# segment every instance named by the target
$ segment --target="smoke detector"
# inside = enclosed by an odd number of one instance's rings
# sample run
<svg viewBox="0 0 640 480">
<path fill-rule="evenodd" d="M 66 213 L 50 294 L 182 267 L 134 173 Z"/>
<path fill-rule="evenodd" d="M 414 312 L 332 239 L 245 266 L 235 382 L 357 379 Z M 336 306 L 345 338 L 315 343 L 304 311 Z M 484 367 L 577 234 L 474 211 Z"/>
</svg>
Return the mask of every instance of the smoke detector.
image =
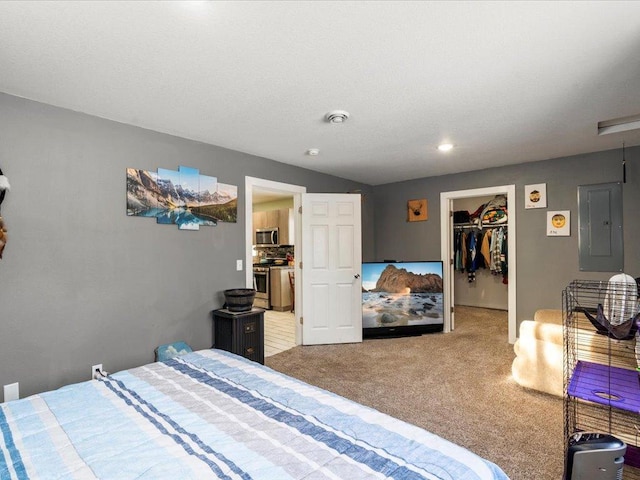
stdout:
<svg viewBox="0 0 640 480">
<path fill-rule="evenodd" d="M 330 123 L 337 124 L 344 123 L 349 117 L 349 113 L 345 111 L 341 110 L 335 110 L 330 112 L 325 115 L 325 120 Z"/>
<path fill-rule="evenodd" d="M 315 148 L 311 148 L 306 151 L 307 156 L 308 155 L 311 156 L 315 156 L 319 155 L 319 149 Z"/>
</svg>

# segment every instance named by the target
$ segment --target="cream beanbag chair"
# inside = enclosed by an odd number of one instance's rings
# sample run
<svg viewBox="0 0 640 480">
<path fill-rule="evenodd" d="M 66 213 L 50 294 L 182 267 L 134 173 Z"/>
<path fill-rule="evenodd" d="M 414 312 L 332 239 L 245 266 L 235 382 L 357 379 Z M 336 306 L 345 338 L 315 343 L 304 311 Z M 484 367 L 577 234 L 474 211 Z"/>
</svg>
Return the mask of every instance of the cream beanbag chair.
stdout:
<svg viewBox="0 0 640 480">
<path fill-rule="evenodd" d="M 520 335 L 514 346 L 516 357 L 512 364 L 512 375 L 516 382 L 522 386 L 558 396 L 563 396 L 564 349 L 563 341 L 562 310 L 538 310 L 534 316 L 534 320 L 524 320 L 520 326 Z"/>
</svg>

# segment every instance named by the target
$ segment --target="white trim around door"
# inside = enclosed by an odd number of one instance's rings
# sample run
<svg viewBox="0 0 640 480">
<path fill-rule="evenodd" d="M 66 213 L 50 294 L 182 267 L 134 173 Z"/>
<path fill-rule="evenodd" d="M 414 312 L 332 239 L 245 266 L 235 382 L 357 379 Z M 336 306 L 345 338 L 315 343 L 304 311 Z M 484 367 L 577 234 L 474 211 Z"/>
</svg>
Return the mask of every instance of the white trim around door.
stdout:
<svg viewBox="0 0 640 480">
<path fill-rule="evenodd" d="M 455 315 L 452 315 L 451 310 L 455 293 L 453 287 L 453 232 L 451 214 L 453 210 L 453 200 L 464 198 L 503 194 L 507 194 L 507 203 L 509 212 L 507 225 L 508 231 L 508 241 L 507 246 L 508 254 L 508 341 L 512 344 L 516 342 L 517 323 L 516 274 L 516 208 L 515 185 L 499 186 L 447 192 L 441 192 L 440 196 L 441 236 L 441 257 L 445 266 L 446 278 L 444 282 L 444 332 L 450 332 L 454 327 Z"/>
<path fill-rule="evenodd" d="M 246 288 L 253 288 L 253 256 L 252 252 L 253 248 L 253 195 L 254 189 L 262 191 L 268 191 L 285 194 L 292 194 L 294 202 L 294 212 L 298 212 L 301 205 L 301 195 L 306 193 L 306 187 L 246 176 L 245 181 L 245 235 L 246 243 L 245 262 Z M 296 342 L 299 345 L 302 341 L 302 331 L 298 320 L 299 314 L 302 310 L 302 296 L 300 292 L 301 288 L 295 288 Z M 296 249 L 296 257 L 301 248 L 301 222 L 298 221 L 299 215 L 295 214 L 294 227 L 295 232 L 294 237 L 294 245 Z M 295 272 L 296 284 L 301 277 L 302 273 L 299 267 L 299 263 L 295 264 Z"/>
</svg>

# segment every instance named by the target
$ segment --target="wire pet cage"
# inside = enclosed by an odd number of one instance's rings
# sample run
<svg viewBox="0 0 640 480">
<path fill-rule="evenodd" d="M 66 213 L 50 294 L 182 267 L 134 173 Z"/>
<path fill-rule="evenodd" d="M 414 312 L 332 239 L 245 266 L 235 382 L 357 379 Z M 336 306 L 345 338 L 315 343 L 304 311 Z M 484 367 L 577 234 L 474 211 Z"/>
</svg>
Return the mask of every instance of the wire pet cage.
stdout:
<svg viewBox="0 0 640 480">
<path fill-rule="evenodd" d="M 640 479 L 640 382 L 638 370 L 640 355 L 640 341 L 636 342 L 638 332 L 638 286 L 635 280 L 627 275 L 618 275 L 607 281 L 573 281 L 563 292 L 563 308 L 565 361 L 564 370 L 564 408 L 565 460 L 567 456 L 568 441 L 575 432 L 599 432 L 611 434 L 627 444 L 623 479 Z"/>
</svg>

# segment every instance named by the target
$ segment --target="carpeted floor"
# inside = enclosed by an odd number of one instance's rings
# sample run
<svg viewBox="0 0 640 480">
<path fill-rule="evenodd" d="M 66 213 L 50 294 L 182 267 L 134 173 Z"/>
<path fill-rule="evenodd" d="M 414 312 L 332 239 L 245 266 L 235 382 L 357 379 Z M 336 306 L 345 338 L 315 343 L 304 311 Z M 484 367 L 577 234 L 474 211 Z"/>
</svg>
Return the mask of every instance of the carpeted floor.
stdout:
<svg viewBox="0 0 640 480">
<path fill-rule="evenodd" d="M 512 380 L 510 370 L 514 355 L 512 346 L 507 342 L 507 312 L 456 306 L 456 330 L 449 334 L 435 334 L 412 337 L 366 340 L 362 343 L 319 346 L 299 346 L 268 358 L 265 362 L 269 367 L 419 426 L 467 448 L 499 465 L 512 480 L 553 480 L 563 478 L 563 406 L 560 398 L 524 389 Z"/>
</svg>

